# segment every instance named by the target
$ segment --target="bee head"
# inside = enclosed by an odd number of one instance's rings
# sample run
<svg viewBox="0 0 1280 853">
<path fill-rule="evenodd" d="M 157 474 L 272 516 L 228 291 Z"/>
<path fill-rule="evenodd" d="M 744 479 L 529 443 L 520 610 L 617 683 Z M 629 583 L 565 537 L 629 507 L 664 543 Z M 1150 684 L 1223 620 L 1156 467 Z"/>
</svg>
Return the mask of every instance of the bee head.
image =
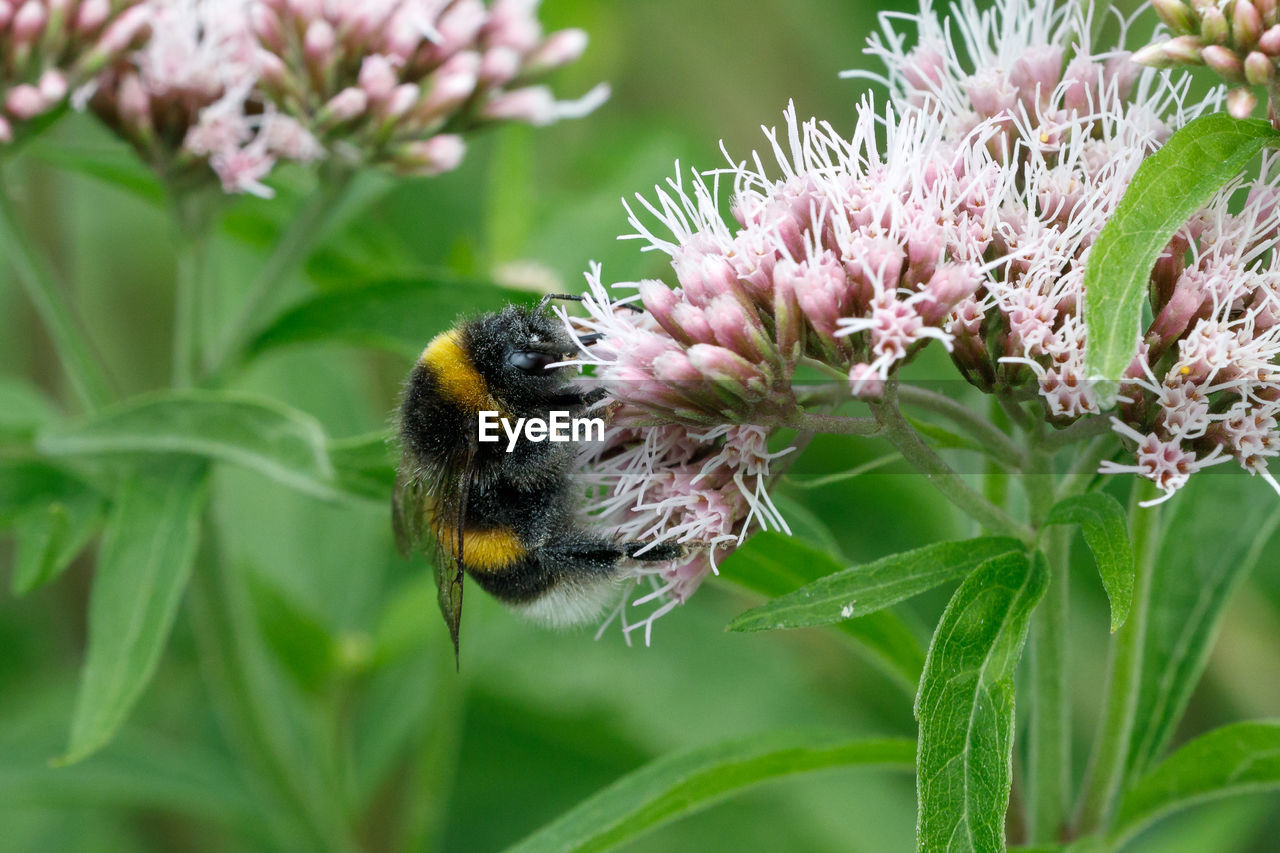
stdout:
<svg viewBox="0 0 1280 853">
<path fill-rule="evenodd" d="M 574 368 L 566 365 L 551 367 L 572 358 L 578 350 L 558 318 L 548 310 L 513 305 L 494 313 L 477 318 L 467 328 L 468 350 L 478 371 L 485 377 L 490 392 L 497 398 L 515 406 L 533 403 L 564 386 Z"/>
</svg>

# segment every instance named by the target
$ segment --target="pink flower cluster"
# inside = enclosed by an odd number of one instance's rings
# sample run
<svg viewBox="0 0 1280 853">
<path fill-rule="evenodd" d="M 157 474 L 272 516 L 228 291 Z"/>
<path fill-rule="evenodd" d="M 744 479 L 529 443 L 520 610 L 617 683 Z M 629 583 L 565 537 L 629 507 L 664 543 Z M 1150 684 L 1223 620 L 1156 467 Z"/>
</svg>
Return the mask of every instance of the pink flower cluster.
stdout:
<svg viewBox="0 0 1280 853">
<path fill-rule="evenodd" d="M 252 30 L 258 41 L 262 89 L 270 103 L 314 135 L 330 153 L 360 163 L 388 164 L 401 172 L 432 175 L 455 168 L 465 154 L 461 133 L 487 122 L 514 120 L 540 125 L 588 114 L 608 97 L 603 85 L 577 101 L 557 101 L 549 88 L 536 82 L 549 72 L 576 60 L 587 47 L 587 33 L 573 28 L 545 35 L 536 17 L 539 0 L 495 0 L 488 7 L 480 0 L 373 0 L 341 3 L 310 0 L 260 0 L 251 6 Z"/>
<path fill-rule="evenodd" d="M 654 621 L 688 598 L 715 567 L 716 558 L 736 546 L 754 526 L 791 532 L 768 494 L 770 462 L 792 450 L 771 451 L 767 444 L 770 430 L 757 426 L 722 425 L 695 432 L 677 424 L 647 428 L 623 427 L 612 430 L 607 442 L 584 461 L 582 475 L 592 487 L 593 498 L 587 511 L 623 538 L 656 542 L 675 540 L 700 546 L 688 558 L 676 565 L 638 563 L 632 587 L 646 581 L 649 587 L 631 606 L 654 604 L 640 619 L 628 615 L 629 591 L 604 626 L 618 618 L 627 637 L 641 628 L 648 645 Z"/>
<path fill-rule="evenodd" d="M 4 54 L 3 76 L 0 80 L 0 142 L 11 142 L 28 122 L 51 113 L 66 103 L 72 92 L 145 35 L 148 17 L 138 0 L 0 0 L 0 46 Z"/>
<path fill-rule="evenodd" d="M 999 168 L 987 150 L 991 128 L 976 128 L 970 144 L 960 146 L 943 138 L 935 122 L 877 114 L 866 101 L 852 139 L 843 139 L 830 125 L 812 120 L 801 125 L 789 108 L 785 142 L 776 131 L 767 131 L 782 176 L 770 178 L 758 157 L 723 171 L 734 178 L 733 224 L 720 218 L 715 191 L 696 173 L 690 191 L 676 178 L 654 203 L 639 198 L 644 207 L 673 237 L 660 236 L 633 211 L 630 220 L 638 238 L 671 256 L 677 288 L 656 280 L 615 286 L 637 288 L 644 315 L 620 311 L 594 269 L 585 327 L 603 337 L 585 356 L 620 401 L 690 424 L 746 423 L 778 425 L 795 412 L 794 373 L 806 359 L 847 371 L 858 393 L 872 394 L 897 366 L 932 339 L 950 347 L 952 335 L 943 328 L 954 308 L 975 293 L 987 268 L 984 257 L 996 237 L 995 201 L 1009 192 L 1007 171 Z M 888 135 L 882 151 L 876 133 Z"/>
<path fill-rule="evenodd" d="M 1065 11 L 1038 12 L 1021 0 L 1004 0 L 991 16 L 962 15 L 963 50 L 949 43 L 942 23 L 929 13 L 920 15 L 921 44 L 906 53 L 891 29 L 871 49 L 885 59 L 895 95 L 958 130 L 976 121 L 995 121 L 1004 128 L 1003 161 L 1019 172 L 1020 192 L 1004 202 L 1000 230 L 1010 262 L 993 270 L 971 304 L 961 305 L 949 328 L 958 340 L 952 356 L 965 374 L 986 390 L 1013 391 L 1034 380 L 1042 398 L 1045 418 L 1059 427 L 1101 411 L 1083 366 L 1087 336 L 1082 317 L 1084 270 L 1093 241 L 1118 204 L 1139 164 L 1179 126 L 1201 111 L 1221 105 L 1222 92 L 1186 106 L 1186 84 L 1138 68 L 1122 50 L 1092 56 L 1084 43 L 1066 60 L 1073 32 L 1089 32 Z M 1134 444 L 1134 463 L 1104 462 L 1103 472 L 1135 472 L 1153 481 L 1169 497 L 1202 467 L 1235 459 L 1244 469 L 1272 480 L 1265 463 L 1280 443 L 1274 418 L 1277 391 L 1267 367 L 1280 353 L 1273 330 L 1280 278 L 1271 250 L 1278 235 L 1275 214 L 1277 176 L 1269 163 L 1259 178 L 1223 192 L 1176 237 L 1154 270 L 1150 290 L 1153 321 L 1145 333 L 1113 422 L 1115 432 Z M 1236 191 L 1246 196 L 1240 214 L 1227 212 Z"/>
<path fill-rule="evenodd" d="M 142 5 L 152 35 L 147 43 L 101 75 L 91 102 L 94 111 L 136 147 L 163 175 L 180 180 L 187 174 L 199 179 L 211 166 L 227 191 L 270 195 L 263 180 L 280 160 L 309 163 L 325 157 L 344 166 L 383 165 L 405 174 L 435 175 L 456 168 L 465 154 L 464 134 L 482 124 L 510 120 L 544 124 L 589 113 L 608 96 L 602 85 L 577 101 L 558 101 L 539 80 L 551 71 L 575 60 L 586 47 L 586 34 L 577 29 L 543 34 L 533 0 L 355 0 L 147 0 Z"/>
<path fill-rule="evenodd" d="M 771 176 L 758 157 L 686 180 L 679 176 L 641 204 L 649 219 L 628 208 L 634 237 L 670 257 L 674 283 L 651 280 L 605 287 L 598 266 L 589 272 L 586 328 L 596 342 L 583 355 L 619 403 L 619 429 L 606 453 L 587 467 L 599 477 L 598 515 L 626 536 L 711 542 L 724 553 L 755 527 L 785 524 L 766 499 L 771 454 L 763 451 L 774 428 L 795 423 L 797 370 L 806 365 L 846 372 L 852 395 L 875 399 L 900 367 L 933 340 L 947 349 L 965 379 L 985 391 L 1032 403 L 1042 419 L 1057 427 L 1106 416 L 1085 369 L 1084 272 L 1091 247 L 1141 163 L 1189 118 L 1223 103 L 1221 90 L 1190 104 L 1186 84 L 1132 63 L 1124 49 L 1093 50 L 1088 19 L 1068 6 L 1001 0 L 987 13 L 961 0 L 945 22 L 924 2 L 913 47 L 900 31 L 903 16 L 887 15 L 867 51 L 884 61 L 891 108 L 879 117 L 865 100 L 851 139 L 814 120 L 800 124 L 788 110 L 785 134 L 767 132 L 778 167 Z M 1274 249 L 1280 234 L 1280 173 L 1269 160 L 1261 177 L 1224 192 L 1179 234 L 1152 274 L 1152 317 L 1110 423 L 1134 461 L 1102 463 L 1102 472 L 1137 472 L 1171 496 L 1197 469 L 1231 460 L 1273 482 L 1266 461 L 1279 453 L 1280 259 Z M 662 574 L 649 596 L 660 614 L 681 601 L 713 565 L 701 557 Z M 719 214 L 719 184 L 732 178 L 732 223 Z M 756 449 L 738 458 L 726 452 L 731 439 Z M 682 424 L 636 431 L 631 424 Z"/>
</svg>

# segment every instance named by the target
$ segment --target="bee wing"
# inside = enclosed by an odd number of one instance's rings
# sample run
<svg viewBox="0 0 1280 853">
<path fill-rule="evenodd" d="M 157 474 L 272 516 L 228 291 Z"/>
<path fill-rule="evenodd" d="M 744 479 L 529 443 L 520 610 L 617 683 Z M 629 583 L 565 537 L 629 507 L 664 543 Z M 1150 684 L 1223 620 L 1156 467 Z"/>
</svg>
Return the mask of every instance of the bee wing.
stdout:
<svg viewBox="0 0 1280 853">
<path fill-rule="evenodd" d="M 463 590 L 463 535 L 467 498 L 473 477 L 475 445 L 469 442 L 466 449 L 445 464 L 426 470 L 412 468 L 405 462 L 399 467 L 392 499 L 392 524 L 398 549 L 404 557 L 420 551 L 432 556 L 433 572 L 437 585 L 439 605 L 458 656 Z"/>
</svg>

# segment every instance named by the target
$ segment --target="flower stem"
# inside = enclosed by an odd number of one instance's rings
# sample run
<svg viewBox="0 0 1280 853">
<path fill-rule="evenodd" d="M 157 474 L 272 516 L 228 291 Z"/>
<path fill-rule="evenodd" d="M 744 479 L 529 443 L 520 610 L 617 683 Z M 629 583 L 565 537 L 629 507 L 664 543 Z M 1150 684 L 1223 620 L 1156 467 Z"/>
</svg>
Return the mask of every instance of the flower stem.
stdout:
<svg viewBox="0 0 1280 853">
<path fill-rule="evenodd" d="M 179 234 L 176 276 L 172 364 L 172 383 L 179 388 L 190 387 L 200 358 L 202 343 L 198 330 L 200 298 L 205 283 L 204 278 L 209 251 L 210 208 L 200 193 L 188 192 L 175 195 L 174 212 Z"/>
<path fill-rule="evenodd" d="M 1029 527 L 1013 519 L 1003 510 L 986 499 L 972 488 L 943 460 L 929 447 L 905 419 L 897 406 L 896 388 L 893 383 L 887 383 L 883 400 L 872 403 L 871 408 L 876 420 L 883 428 L 883 434 L 913 468 L 927 477 L 930 481 L 951 503 L 987 529 L 995 533 L 1013 536 L 1029 543 L 1034 541 L 1034 533 Z"/>
<path fill-rule="evenodd" d="M 351 185 L 356 173 L 349 169 L 336 169 L 322 174 L 319 184 L 279 241 L 251 285 L 240 308 L 231 322 L 208 372 L 209 380 L 216 385 L 235 364 L 254 332 L 262 323 L 262 315 L 270 309 L 272 297 L 276 294 L 283 279 L 301 264 L 329 223 Z"/>
<path fill-rule="evenodd" d="M 875 418 L 853 417 L 809 412 L 797 414 L 787 425 L 798 430 L 826 434 L 875 436 L 882 432 L 882 425 Z"/>
<path fill-rule="evenodd" d="M 1136 481 L 1130 500 L 1129 521 L 1134 551 L 1135 571 L 1133 604 L 1127 620 L 1114 636 L 1109 670 L 1106 705 L 1095 741 L 1077 823 L 1081 831 L 1087 833 L 1103 827 L 1109 819 L 1116 795 L 1126 774 L 1130 744 L 1139 693 L 1154 564 L 1158 543 L 1159 507 L 1142 508 L 1138 503 L 1154 496 L 1157 490 L 1148 480 Z"/>
<path fill-rule="evenodd" d="M 108 403 L 113 397 L 112 384 L 100 358 L 94 352 L 84 324 L 73 308 L 47 261 L 39 252 L 35 241 L 24 225 L 7 191 L 0 187 L 0 250 L 12 264 L 48 333 L 75 395 L 86 409 L 91 411 Z"/>
<path fill-rule="evenodd" d="M 901 384 L 898 388 L 898 397 L 903 404 L 924 409 L 947 418 L 998 456 L 1009 461 L 1016 468 L 1024 468 L 1026 460 L 1024 451 L 1010 439 L 1007 434 L 969 408 L 942 394 L 925 389 Z"/>
<path fill-rule="evenodd" d="M 1050 574 L 1049 586 L 1033 617 L 1030 653 L 1032 699 L 1027 760 L 1028 789 L 1026 799 L 1029 840 L 1032 844 L 1056 841 L 1067 819 L 1070 778 L 1070 716 L 1067 637 L 1068 627 L 1070 529 L 1060 526 L 1042 529 L 1043 551 Z M 1033 523 L 1041 529 L 1054 503 L 1054 486 L 1049 454 L 1034 450 L 1029 456 L 1029 467 L 1024 479 Z"/>
</svg>

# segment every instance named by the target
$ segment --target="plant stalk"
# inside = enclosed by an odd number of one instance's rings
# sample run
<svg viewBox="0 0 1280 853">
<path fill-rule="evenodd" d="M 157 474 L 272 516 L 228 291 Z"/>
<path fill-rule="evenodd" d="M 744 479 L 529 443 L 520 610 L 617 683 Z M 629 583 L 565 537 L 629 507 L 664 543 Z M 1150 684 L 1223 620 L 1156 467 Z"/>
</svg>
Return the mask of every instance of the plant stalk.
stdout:
<svg viewBox="0 0 1280 853">
<path fill-rule="evenodd" d="M 897 406 L 896 388 L 892 382 L 886 385 L 884 398 L 870 405 L 876 420 L 883 428 L 883 434 L 911 466 L 926 477 L 951 503 L 987 529 L 995 533 L 1012 536 L 1029 543 L 1034 540 L 1034 533 L 1029 527 L 1015 520 L 972 488 L 943 460 L 925 442 L 906 420 Z"/>
<path fill-rule="evenodd" d="M 272 300 L 285 278 L 303 262 L 329 223 L 352 184 L 356 171 L 349 169 L 335 169 L 321 174 L 320 182 L 279 241 L 249 288 L 247 295 L 230 323 L 208 371 L 209 380 L 217 385 L 234 366 L 255 331 L 262 326 L 263 315 L 270 312 Z"/>
<path fill-rule="evenodd" d="M 1031 693 L 1032 697 L 1027 760 L 1026 821 L 1030 844 L 1057 841 L 1068 818 L 1070 778 L 1070 716 L 1067 641 L 1068 622 L 1070 529 L 1060 526 L 1044 527 L 1055 500 L 1055 485 L 1051 455 L 1041 445 L 1030 450 L 1023 483 L 1032 522 L 1041 535 L 1043 559 L 1047 561 L 1050 579 L 1048 587 L 1033 616 L 1030 641 Z"/>
<path fill-rule="evenodd" d="M 1116 797 L 1126 774 L 1140 686 L 1155 557 L 1158 548 L 1159 506 L 1144 508 L 1138 504 L 1158 494 L 1156 487 L 1144 478 L 1136 482 L 1130 499 L 1129 522 L 1133 543 L 1135 563 L 1134 600 L 1128 619 L 1113 638 L 1105 709 L 1095 741 L 1088 774 L 1079 809 L 1078 828 L 1084 834 L 1103 828 L 1109 821 Z"/>
<path fill-rule="evenodd" d="M 25 227 L 7 191 L 0 186 L 0 250 L 13 266 L 17 275 L 48 333 L 75 395 L 88 412 L 108 404 L 114 396 L 112 385 L 101 358 L 94 352 L 84 323 L 74 309 L 48 262 L 39 252 L 35 240 Z"/>
</svg>

